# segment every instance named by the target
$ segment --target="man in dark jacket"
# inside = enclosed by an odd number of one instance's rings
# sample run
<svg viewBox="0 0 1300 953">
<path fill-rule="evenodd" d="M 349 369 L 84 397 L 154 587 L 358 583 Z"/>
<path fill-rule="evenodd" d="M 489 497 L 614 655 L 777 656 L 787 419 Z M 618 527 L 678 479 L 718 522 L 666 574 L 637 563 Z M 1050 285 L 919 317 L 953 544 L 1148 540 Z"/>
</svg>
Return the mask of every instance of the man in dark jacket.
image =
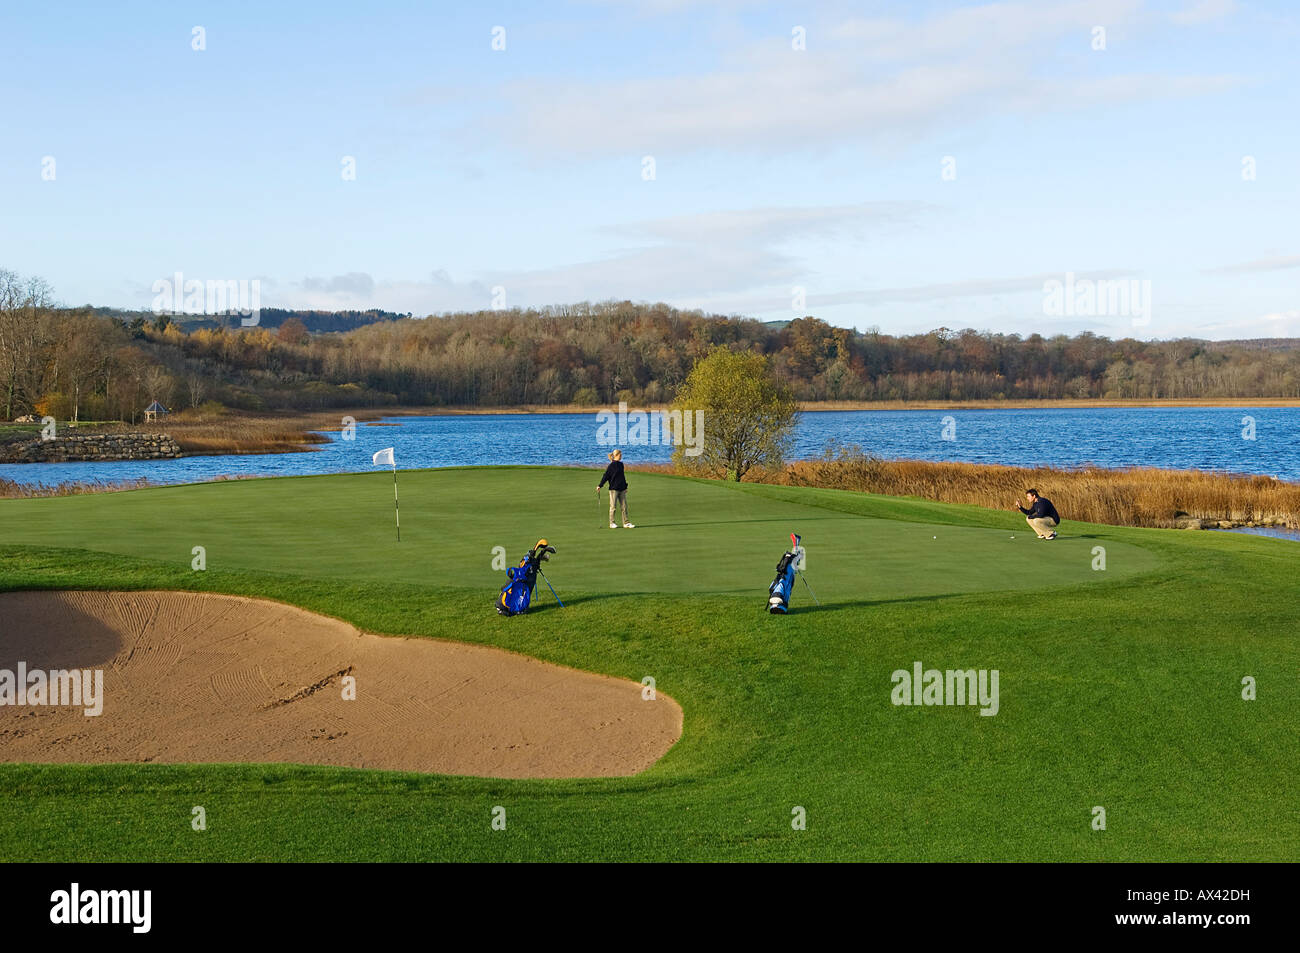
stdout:
<svg viewBox="0 0 1300 953">
<path fill-rule="evenodd" d="M 626 496 L 628 485 L 626 480 L 621 450 L 614 450 L 608 455 L 609 463 L 597 488 L 597 493 L 608 481 L 609 485 L 609 508 L 610 528 L 617 528 L 616 515 L 616 506 L 621 506 L 623 528 L 634 528 L 634 524 L 629 521 Z"/>
<path fill-rule="evenodd" d="M 1061 521 L 1058 513 L 1051 501 L 1039 495 L 1037 489 L 1031 488 L 1025 491 L 1025 497 L 1030 507 L 1026 508 L 1017 504 L 1015 508 L 1025 515 L 1029 524 L 1041 539 L 1055 539 L 1057 535 L 1056 528 Z"/>
</svg>

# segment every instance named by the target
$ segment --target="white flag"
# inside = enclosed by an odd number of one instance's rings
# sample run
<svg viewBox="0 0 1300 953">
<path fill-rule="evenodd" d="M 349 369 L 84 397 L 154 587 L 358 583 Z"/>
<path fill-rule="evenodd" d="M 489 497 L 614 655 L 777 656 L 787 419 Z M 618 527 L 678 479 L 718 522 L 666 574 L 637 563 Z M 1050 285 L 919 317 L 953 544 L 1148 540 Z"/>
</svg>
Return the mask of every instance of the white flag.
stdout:
<svg viewBox="0 0 1300 953">
<path fill-rule="evenodd" d="M 373 456 L 373 465 L 386 465 L 395 466 L 394 449 L 392 447 L 376 452 Z"/>
</svg>

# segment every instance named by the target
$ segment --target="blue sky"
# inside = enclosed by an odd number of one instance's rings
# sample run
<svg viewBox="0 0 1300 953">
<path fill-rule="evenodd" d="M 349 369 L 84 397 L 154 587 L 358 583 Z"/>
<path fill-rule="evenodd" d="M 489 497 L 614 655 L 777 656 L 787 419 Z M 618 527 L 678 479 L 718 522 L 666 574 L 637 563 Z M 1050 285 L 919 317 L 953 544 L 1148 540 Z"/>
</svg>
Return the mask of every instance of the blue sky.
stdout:
<svg viewBox="0 0 1300 953">
<path fill-rule="evenodd" d="M 499 287 L 509 307 L 628 297 L 776 320 L 812 313 L 834 324 L 904 334 L 942 326 L 1022 333 L 1094 332 L 1142 338 L 1300 336 L 1300 56 L 1300 11 L 1290 5 L 1223 0 L 872 4 L 588 0 L 569 4 L 132 2 L 7 4 L 0 13 L 0 88 L 6 108 L 0 143 L 0 267 L 47 278 L 61 301 L 148 308 L 156 279 L 260 280 L 263 306 L 387 309 L 422 314 L 489 307 Z M 1044 282 L 1067 276 L 1151 283 L 1149 323 L 1128 313 L 1046 314 Z M 342 177 L 344 156 L 355 157 L 356 179 Z M 505 50 L 493 50 L 493 28 L 504 27 Z M 205 49 L 193 49 L 193 28 L 202 26 Z"/>
</svg>

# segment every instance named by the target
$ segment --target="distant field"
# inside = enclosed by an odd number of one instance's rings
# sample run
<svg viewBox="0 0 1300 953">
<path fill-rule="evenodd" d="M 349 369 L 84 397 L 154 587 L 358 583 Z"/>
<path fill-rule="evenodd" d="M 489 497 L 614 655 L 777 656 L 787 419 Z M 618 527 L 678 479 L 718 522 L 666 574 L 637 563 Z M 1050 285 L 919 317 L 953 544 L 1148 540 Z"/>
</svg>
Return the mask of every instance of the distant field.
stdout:
<svg viewBox="0 0 1300 953">
<path fill-rule="evenodd" d="M 647 674 L 685 710 L 683 736 L 659 763 L 631 779 L 517 781 L 295 766 L 0 765 L 0 859 L 367 860 L 503 859 L 1298 860 L 1300 816 L 1293 811 L 1300 769 L 1296 582 L 1300 548 L 1281 540 L 1065 523 L 1060 540 L 1039 542 L 1014 513 L 841 491 L 701 481 L 634 473 L 629 498 L 636 530 L 609 530 L 591 470 L 510 467 L 401 472 L 402 543 L 395 542 L 389 473 L 241 481 L 53 499 L 0 500 L 0 588 L 202 589 L 276 599 L 346 620 L 368 631 L 491 644 L 573 667 L 639 681 Z M 897 707 L 891 703 L 891 672 L 924 667 L 1000 670 L 1000 711 L 990 718 L 969 707 Z M 561 611 L 540 586 L 535 613 L 499 619 L 491 604 L 504 575 L 492 568 L 494 546 L 514 561 L 541 535 L 560 550 L 546 571 L 567 605 Z M 800 583 L 788 618 L 765 614 L 765 589 L 792 530 L 804 535 L 817 609 Z M 190 831 L 190 807 L 207 807 L 209 831 Z M 507 831 L 490 830 L 494 805 L 509 810 Z M 207 571 L 191 571 L 192 547 L 205 547 Z M 1241 679 L 1257 679 L 1258 700 L 1242 701 Z M 1090 828 L 1096 805 L 1107 808 L 1107 831 Z M 807 831 L 790 827 L 794 808 L 807 809 Z M 11 727 L 14 709 L 0 709 L 0 733 Z"/>
</svg>

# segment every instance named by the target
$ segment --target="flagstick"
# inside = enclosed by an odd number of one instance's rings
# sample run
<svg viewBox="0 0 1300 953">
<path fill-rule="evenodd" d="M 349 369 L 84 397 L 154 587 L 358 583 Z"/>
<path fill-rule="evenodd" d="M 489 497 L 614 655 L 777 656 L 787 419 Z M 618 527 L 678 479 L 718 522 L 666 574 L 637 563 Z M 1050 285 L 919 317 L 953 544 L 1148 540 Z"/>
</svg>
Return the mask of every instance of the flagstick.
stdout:
<svg viewBox="0 0 1300 953">
<path fill-rule="evenodd" d="M 396 473 L 395 462 L 393 467 L 394 485 L 395 519 L 396 520 L 397 540 L 400 544 L 400 512 L 398 502 L 397 480 Z"/>
</svg>

